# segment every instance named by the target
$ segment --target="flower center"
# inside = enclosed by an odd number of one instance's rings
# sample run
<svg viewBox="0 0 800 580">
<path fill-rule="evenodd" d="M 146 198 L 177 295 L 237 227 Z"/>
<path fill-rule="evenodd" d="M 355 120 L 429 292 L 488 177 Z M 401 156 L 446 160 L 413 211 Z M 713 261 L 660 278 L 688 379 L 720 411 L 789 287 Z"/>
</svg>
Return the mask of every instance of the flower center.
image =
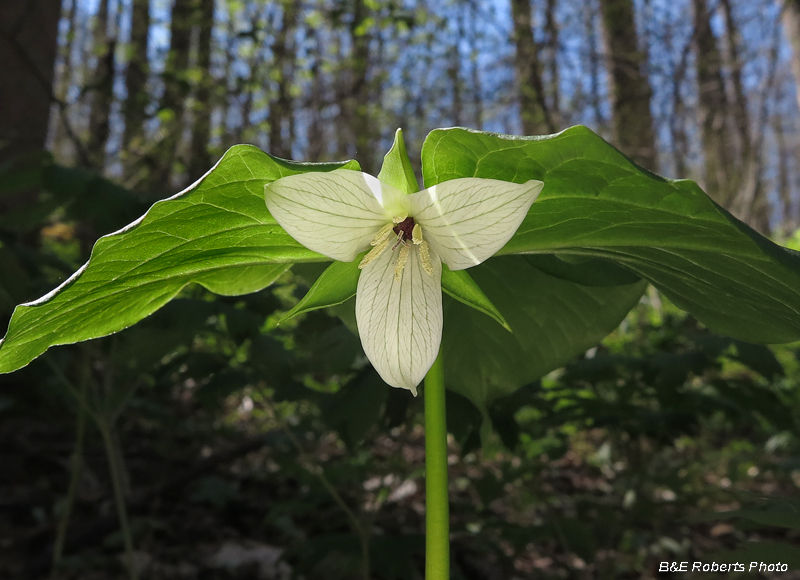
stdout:
<svg viewBox="0 0 800 580">
<path fill-rule="evenodd" d="M 392 253 L 400 246 L 395 267 L 395 279 L 399 282 L 402 278 L 402 273 L 408 259 L 412 246 L 409 241 L 417 247 L 423 270 L 430 276 L 434 275 L 427 242 L 423 240 L 423 235 L 421 225 L 415 223 L 414 218 L 407 216 L 395 217 L 392 223 L 387 224 L 376 233 L 371 243 L 372 248 L 359 264 L 359 269 L 363 268 L 383 253 L 391 243 L 392 233 L 396 234 L 396 241 L 391 247 Z"/>
<path fill-rule="evenodd" d="M 406 217 L 404 220 L 396 224 L 393 228 L 393 232 L 398 235 L 399 240 L 405 241 L 412 240 L 413 236 L 413 231 L 415 224 L 413 217 Z"/>
</svg>

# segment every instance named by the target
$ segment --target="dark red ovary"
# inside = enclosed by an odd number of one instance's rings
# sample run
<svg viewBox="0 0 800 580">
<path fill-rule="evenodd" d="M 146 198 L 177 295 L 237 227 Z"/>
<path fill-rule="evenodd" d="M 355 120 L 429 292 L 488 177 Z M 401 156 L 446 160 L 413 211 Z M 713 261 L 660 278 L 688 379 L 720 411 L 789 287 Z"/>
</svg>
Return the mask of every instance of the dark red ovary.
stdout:
<svg viewBox="0 0 800 580">
<path fill-rule="evenodd" d="M 415 223 L 412 217 L 407 217 L 406 219 L 394 226 L 393 231 L 403 240 L 412 240 L 412 234 Z"/>
</svg>

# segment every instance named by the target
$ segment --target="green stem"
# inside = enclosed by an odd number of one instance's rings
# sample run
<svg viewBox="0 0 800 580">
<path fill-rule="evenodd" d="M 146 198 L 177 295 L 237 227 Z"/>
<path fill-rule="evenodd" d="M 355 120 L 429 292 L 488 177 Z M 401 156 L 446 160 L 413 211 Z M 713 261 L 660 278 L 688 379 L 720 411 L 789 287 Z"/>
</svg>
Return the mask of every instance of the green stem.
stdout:
<svg viewBox="0 0 800 580">
<path fill-rule="evenodd" d="M 85 435 L 85 427 L 87 412 L 83 406 L 79 405 L 78 410 L 75 447 L 71 459 L 70 479 L 62 514 L 58 525 L 56 538 L 54 544 L 51 578 L 56 578 L 61 562 L 66 534 L 74 503 L 83 466 L 83 451 Z M 86 381 L 82 382 L 80 396 L 85 398 Z"/>
<path fill-rule="evenodd" d="M 357 534 L 361 548 L 362 562 L 362 575 L 364 580 L 370 580 L 370 562 L 369 539 L 369 534 L 357 517 L 349 508 L 339 493 L 326 477 L 322 468 L 317 465 L 315 469 L 309 467 L 311 472 L 318 477 L 323 485 L 339 506 L 347 515 L 356 534 Z"/>
<path fill-rule="evenodd" d="M 70 393 L 76 400 L 82 409 L 96 422 L 98 421 L 98 416 L 91 407 L 87 399 L 87 394 L 85 389 L 80 389 L 76 388 L 50 356 L 47 354 L 42 358 L 50 367 L 56 376 L 64 385 Z M 87 382 L 88 378 L 84 377 L 81 382 Z M 88 363 L 83 364 L 88 365 Z"/>
<path fill-rule="evenodd" d="M 265 397 L 264 401 L 271 411 L 274 418 L 278 421 L 281 428 L 288 437 L 297 451 L 301 462 L 308 471 L 317 477 L 334 500 L 347 516 L 354 533 L 358 536 L 362 554 L 362 574 L 363 580 L 370 580 L 370 567 L 369 528 L 363 524 L 358 516 L 348 506 L 333 484 L 326 477 L 323 468 L 314 461 L 305 451 L 297 437 L 280 417 L 273 405 Z"/>
<path fill-rule="evenodd" d="M 127 516 L 123 486 L 124 475 L 122 473 L 122 466 L 119 461 L 120 456 L 114 445 L 114 440 L 110 425 L 100 421 L 98 427 L 103 440 L 108 461 L 114 496 L 121 532 L 123 537 L 126 555 L 128 574 L 130 580 L 138 580 L 138 574 L 134 564 L 133 555 L 133 544 Z"/>
<path fill-rule="evenodd" d="M 424 382 L 426 477 L 426 580 L 449 580 L 449 517 L 447 439 L 444 376 L 441 350 L 435 362 L 427 374 Z"/>
</svg>

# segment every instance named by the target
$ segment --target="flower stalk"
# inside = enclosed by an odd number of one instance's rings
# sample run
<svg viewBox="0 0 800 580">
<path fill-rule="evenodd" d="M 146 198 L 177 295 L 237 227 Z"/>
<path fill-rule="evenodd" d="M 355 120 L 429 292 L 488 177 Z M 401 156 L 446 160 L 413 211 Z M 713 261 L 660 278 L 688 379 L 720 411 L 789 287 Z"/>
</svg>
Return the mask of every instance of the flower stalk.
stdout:
<svg viewBox="0 0 800 580">
<path fill-rule="evenodd" d="M 427 374 L 424 381 L 425 450 L 426 455 L 426 580 L 449 580 L 449 516 L 447 438 L 444 376 L 441 350 Z"/>
</svg>

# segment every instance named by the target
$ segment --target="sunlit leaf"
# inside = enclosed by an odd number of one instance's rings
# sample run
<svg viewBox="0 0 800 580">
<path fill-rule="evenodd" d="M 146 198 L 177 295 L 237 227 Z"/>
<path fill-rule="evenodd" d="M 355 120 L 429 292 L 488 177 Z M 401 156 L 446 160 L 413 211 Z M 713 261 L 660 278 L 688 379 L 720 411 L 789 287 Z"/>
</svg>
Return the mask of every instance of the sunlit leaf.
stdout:
<svg viewBox="0 0 800 580">
<path fill-rule="evenodd" d="M 330 261 L 325 257 L 308 250 L 295 241 L 273 220 L 265 206 L 263 192 L 265 184 L 281 177 L 309 171 L 329 171 L 340 167 L 359 168 L 355 162 L 319 164 L 294 163 L 274 158 L 254 147 L 244 145 L 231 148 L 215 167 L 193 186 L 171 198 L 157 203 L 140 219 L 119 231 L 98 240 L 88 263 L 54 291 L 36 301 L 16 307 L 6 336 L 0 344 L 0 372 L 10 372 L 24 366 L 51 346 L 76 342 L 106 335 L 130 326 L 161 307 L 189 283 L 197 283 L 216 293 L 230 295 L 250 293 L 266 287 L 296 262 Z"/>
<path fill-rule="evenodd" d="M 612 261 L 652 283 L 675 303 L 712 329 L 749 342 L 779 343 L 800 340 L 800 254 L 768 241 L 713 202 L 694 182 L 665 180 L 640 168 L 585 127 L 574 127 L 555 135 L 533 138 L 514 137 L 456 129 L 435 130 L 427 137 L 421 154 L 426 187 L 452 179 L 472 176 L 522 182 L 532 179 L 542 179 L 546 185 L 514 237 L 501 249 L 501 254 L 527 253 L 598 258 Z"/>
</svg>

